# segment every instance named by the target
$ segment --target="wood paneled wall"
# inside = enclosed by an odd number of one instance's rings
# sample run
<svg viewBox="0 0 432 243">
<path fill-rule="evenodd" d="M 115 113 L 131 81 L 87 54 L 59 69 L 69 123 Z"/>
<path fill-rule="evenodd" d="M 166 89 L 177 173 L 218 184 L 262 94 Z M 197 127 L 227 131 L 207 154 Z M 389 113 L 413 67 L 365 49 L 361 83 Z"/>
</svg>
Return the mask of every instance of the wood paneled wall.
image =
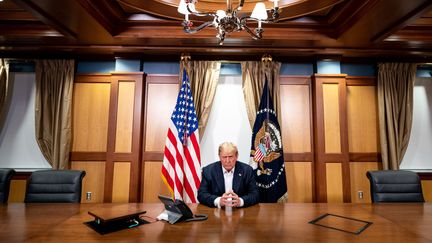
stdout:
<svg viewBox="0 0 432 243">
<path fill-rule="evenodd" d="M 312 202 L 314 199 L 313 158 L 312 136 L 313 132 L 312 127 L 312 113 L 311 80 L 309 76 L 281 76 L 280 81 L 281 113 L 281 124 L 282 136 L 288 188 L 288 202 Z"/>
<path fill-rule="evenodd" d="M 112 73 L 108 74 L 88 74 L 76 76 L 74 86 L 73 109 L 73 139 L 71 157 L 71 168 L 86 170 L 87 174 L 84 178 L 82 202 L 139 202 L 141 197 L 141 175 L 142 119 L 143 84 L 144 78 L 144 73 Z M 91 200 L 87 200 L 85 195 L 89 191 L 92 195 Z"/>
<path fill-rule="evenodd" d="M 288 202 L 370 202 L 369 185 L 365 175 L 366 171 L 380 168 L 377 121 L 377 109 L 375 79 L 370 77 L 349 77 L 345 75 L 316 75 L 310 76 L 281 76 L 280 81 L 281 113 L 281 124 L 289 198 Z M 176 101 L 179 86 L 177 75 L 148 75 L 143 83 L 143 73 L 125 74 L 114 73 L 107 75 L 80 75 L 76 77 L 74 96 L 74 137 L 72 157 L 72 169 L 86 169 L 87 175 L 84 180 L 83 203 L 87 191 L 92 191 L 92 202 L 120 202 L 131 201 L 158 202 L 157 194 L 170 195 L 160 176 L 165 139 L 171 113 Z M 358 198 L 358 191 L 363 192 L 363 199 Z"/>
<path fill-rule="evenodd" d="M 87 174 L 83 179 L 82 203 L 117 202 L 158 202 L 157 194 L 169 195 L 170 193 L 160 178 L 165 139 L 171 113 L 176 101 L 179 86 L 177 75 L 150 75 L 145 78 L 144 73 L 110 73 L 112 74 L 78 75 L 75 81 L 73 107 L 73 138 L 71 158 L 71 169 L 85 170 Z M 316 75 L 310 76 L 280 76 L 281 124 L 287 181 L 289 194 L 288 202 L 350 202 L 359 203 L 370 202 L 370 187 L 366 175 L 367 170 L 381 170 L 377 109 L 376 82 L 374 77 L 352 77 L 344 75 Z M 24 202 L 26 177 L 13 178 L 11 185 L 9 202 Z M 426 201 L 432 201 L 432 180 L 428 177 L 421 180 Z M 86 200 L 86 192 L 91 192 L 91 200 Z"/>
<path fill-rule="evenodd" d="M 351 185 L 351 202 L 359 202 L 357 203 L 371 202 L 370 185 L 366 177 L 367 170 L 378 170 L 382 168 L 379 152 L 378 106 L 377 99 L 376 82 L 374 78 L 368 77 L 347 77 L 347 109 L 348 131 L 348 137 Z M 363 198 L 359 198 L 359 193 L 363 194 Z"/>
<path fill-rule="evenodd" d="M 142 200 L 145 202 L 159 202 L 158 194 L 167 195 L 171 195 L 167 187 L 163 182 L 161 178 L 161 172 L 163 156 L 163 151 L 167 132 L 172 112 L 175 105 L 179 89 L 179 79 L 178 75 L 148 75 L 146 81 L 145 109 L 144 118 L 145 127 L 144 131 L 143 172 L 143 185 Z"/>
<path fill-rule="evenodd" d="M 315 169 L 317 184 L 317 202 L 370 202 L 369 182 L 366 177 L 366 171 L 381 169 L 379 149 L 379 139 L 377 113 L 376 82 L 374 77 L 349 77 L 343 74 L 339 75 L 316 75 L 312 76 L 314 81 L 314 133 L 315 137 L 314 146 L 317 152 L 315 156 Z M 362 198 L 358 197 L 361 193 Z"/>
</svg>

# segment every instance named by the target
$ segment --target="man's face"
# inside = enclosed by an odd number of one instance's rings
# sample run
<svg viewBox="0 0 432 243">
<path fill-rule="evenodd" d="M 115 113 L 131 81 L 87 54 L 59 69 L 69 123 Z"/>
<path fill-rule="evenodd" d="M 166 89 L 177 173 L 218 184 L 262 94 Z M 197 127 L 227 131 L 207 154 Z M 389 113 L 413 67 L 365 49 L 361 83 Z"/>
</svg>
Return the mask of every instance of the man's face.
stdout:
<svg viewBox="0 0 432 243">
<path fill-rule="evenodd" d="M 223 150 L 219 153 L 219 157 L 223 167 L 228 171 L 231 171 L 235 166 L 238 156 L 235 151 L 229 151 Z"/>
</svg>

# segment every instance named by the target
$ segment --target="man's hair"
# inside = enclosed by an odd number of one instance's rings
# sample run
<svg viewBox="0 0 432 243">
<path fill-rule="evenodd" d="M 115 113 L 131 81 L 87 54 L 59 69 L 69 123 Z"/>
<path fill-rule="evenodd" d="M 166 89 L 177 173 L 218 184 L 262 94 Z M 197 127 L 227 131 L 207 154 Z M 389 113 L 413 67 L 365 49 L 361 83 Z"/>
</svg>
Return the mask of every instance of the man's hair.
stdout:
<svg viewBox="0 0 432 243">
<path fill-rule="evenodd" d="M 234 143 L 230 142 L 225 142 L 221 144 L 220 145 L 218 151 L 219 156 L 221 152 L 224 151 L 231 152 L 231 151 L 235 152 L 236 155 L 238 155 L 238 151 L 237 147 Z"/>
</svg>

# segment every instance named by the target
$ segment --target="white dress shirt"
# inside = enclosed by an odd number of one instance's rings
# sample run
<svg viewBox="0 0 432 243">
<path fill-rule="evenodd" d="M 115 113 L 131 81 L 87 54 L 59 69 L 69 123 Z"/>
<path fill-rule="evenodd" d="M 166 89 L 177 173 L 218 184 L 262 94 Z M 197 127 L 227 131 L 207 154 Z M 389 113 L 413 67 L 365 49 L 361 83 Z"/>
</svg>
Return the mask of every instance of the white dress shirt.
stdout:
<svg viewBox="0 0 432 243">
<path fill-rule="evenodd" d="M 222 170 L 224 178 L 225 192 L 226 193 L 234 190 L 232 188 L 233 184 L 233 180 L 235 169 L 234 167 L 231 171 L 227 171 L 222 165 Z M 214 201 L 214 205 L 219 208 L 221 208 L 220 201 L 221 197 L 217 197 Z M 244 203 L 243 199 L 239 197 L 240 203 L 239 207 L 240 206 L 241 208 L 244 204 Z"/>
</svg>

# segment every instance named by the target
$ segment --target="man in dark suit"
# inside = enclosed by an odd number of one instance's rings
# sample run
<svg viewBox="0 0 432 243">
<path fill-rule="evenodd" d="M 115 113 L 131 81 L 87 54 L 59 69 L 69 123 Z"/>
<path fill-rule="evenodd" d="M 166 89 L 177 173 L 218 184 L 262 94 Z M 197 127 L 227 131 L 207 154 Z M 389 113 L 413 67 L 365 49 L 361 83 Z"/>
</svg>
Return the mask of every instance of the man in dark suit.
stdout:
<svg viewBox="0 0 432 243">
<path fill-rule="evenodd" d="M 248 165 L 237 161 L 238 155 L 237 147 L 232 142 L 224 142 L 219 147 L 219 156 L 220 160 L 203 168 L 202 179 L 198 193 L 198 199 L 200 203 L 212 207 L 247 207 L 258 203 L 259 199 L 259 194 L 252 168 Z"/>
</svg>

